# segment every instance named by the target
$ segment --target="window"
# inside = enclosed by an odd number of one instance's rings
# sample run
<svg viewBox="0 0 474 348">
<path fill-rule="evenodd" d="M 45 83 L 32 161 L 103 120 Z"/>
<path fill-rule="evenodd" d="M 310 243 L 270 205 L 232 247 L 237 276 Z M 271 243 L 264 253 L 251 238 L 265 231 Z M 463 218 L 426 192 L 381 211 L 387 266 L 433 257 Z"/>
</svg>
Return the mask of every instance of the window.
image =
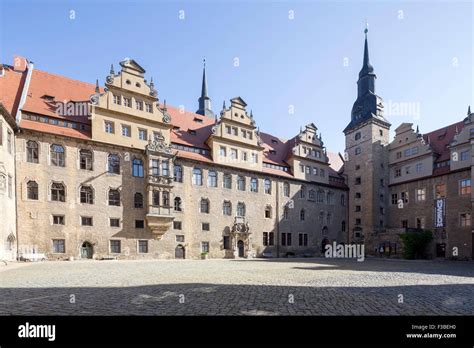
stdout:
<svg viewBox="0 0 474 348">
<path fill-rule="evenodd" d="M 174 168 L 174 181 L 177 182 L 182 182 L 183 180 L 183 173 L 182 166 L 178 165 L 175 165 Z"/>
<path fill-rule="evenodd" d="M 124 97 L 123 99 L 124 103 L 123 103 L 125 107 L 131 107 L 131 99 L 127 97 Z"/>
<path fill-rule="evenodd" d="M 53 183 L 51 186 L 51 199 L 52 201 L 65 202 L 65 188 L 63 184 L 59 183 Z"/>
<path fill-rule="evenodd" d="M 300 172 L 303 173 L 304 173 L 305 169 L 305 166 L 301 164 L 300 165 Z"/>
<path fill-rule="evenodd" d="M 460 226 L 463 227 L 471 226 L 471 214 L 469 213 L 461 213 L 460 216 Z"/>
<path fill-rule="evenodd" d="M 201 249 L 202 253 L 209 253 L 209 242 L 202 242 L 201 245 Z"/>
<path fill-rule="evenodd" d="M 193 174 L 192 181 L 193 185 L 200 186 L 202 186 L 202 170 L 199 168 L 194 168 L 193 170 Z"/>
<path fill-rule="evenodd" d="M 289 197 L 290 195 L 290 187 L 289 183 L 285 182 L 283 184 L 283 193 L 285 197 Z"/>
<path fill-rule="evenodd" d="M 305 198 L 306 194 L 306 189 L 304 185 L 303 184 L 300 188 L 299 193 L 300 198 L 303 199 Z"/>
<path fill-rule="evenodd" d="M 26 143 L 27 149 L 27 162 L 32 163 L 39 163 L 39 156 L 38 143 L 34 141 L 29 141 Z"/>
<path fill-rule="evenodd" d="M 361 192 L 356 192 L 355 194 L 355 198 L 358 199 L 362 198 L 361 197 Z"/>
<path fill-rule="evenodd" d="M 137 193 L 134 194 L 134 207 L 137 208 L 143 208 L 143 196 L 142 194 L 137 192 Z"/>
<path fill-rule="evenodd" d="M 176 242 L 180 243 L 184 243 L 185 241 L 185 236 L 183 235 L 176 235 Z"/>
<path fill-rule="evenodd" d="M 379 135 L 382 136 L 383 136 L 383 130 L 379 129 Z"/>
<path fill-rule="evenodd" d="M 121 105 L 121 97 L 122 96 L 118 95 L 113 94 L 113 103 L 119 105 Z"/>
<path fill-rule="evenodd" d="M 360 170 L 360 165 L 356 165 L 355 168 L 355 170 Z"/>
<path fill-rule="evenodd" d="M 226 147 L 222 146 L 220 148 L 220 153 L 219 151 L 220 156 L 225 157 L 226 157 Z"/>
<path fill-rule="evenodd" d="M 238 128 L 236 127 L 232 127 L 232 133 L 234 136 L 238 136 Z"/>
<path fill-rule="evenodd" d="M 232 206 L 230 201 L 224 201 L 223 204 L 223 215 L 225 215 L 230 216 L 232 213 Z"/>
<path fill-rule="evenodd" d="M 163 160 L 161 163 L 161 170 L 162 176 L 169 176 L 169 161 L 167 160 Z"/>
<path fill-rule="evenodd" d="M 313 175 L 317 176 L 318 174 L 318 168 L 317 167 L 313 167 Z"/>
<path fill-rule="evenodd" d="M 53 253 L 65 253 L 65 240 L 63 239 L 53 239 Z"/>
<path fill-rule="evenodd" d="M 356 177 L 355 179 L 355 183 L 356 185 L 360 185 L 361 183 L 361 177 Z"/>
<path fill-rule="evenodd" d="M 216 171 L 212 170 L 209 170 L 208 175 L 208 187 L 217 187 L 217 175 Z"/>
<path fill-rule="evenodd" d="M 332 217 L 331 213 L 327 213 L 326 218 L 326 224 L 329 225 L 332 223 Z"/>
<path fill-rule="evenodd" d="M 356 218 L 355 221 L 356 226 L 357 225 L 361 225 L 362 224 L 361 219 L 362 218 Z"/>
<path fill-rule="evenodd" d="M 343 194 L 341 194 L 340 198 L 341 206 L 345 206 L 346 204 L 345 195 Z M 360 196 L 360 193 L 359 194 Z"/>
<path fill-rule="evenodd" d="M 143 101 L 136 100 L 136 109 L 142 111 L 143 109 Z"/>
<path fill-rule="evenodd" d="M 444 184 L 436 184 L 435 187 L 435 194 L 436 198 L 442 198 L 446 197 L 446 185 Z"/>
<path fill-rule="evenodd" d="M 417 217 L 416 220 L 416 228 L 419 229 L 424 229 L 425 227 L 425 218 L 423 217 Z"/>
<path fill-rule="evenodd" d="M 268 232 L 263 232 L 263 244 L 264 246 L 268 246 Z"/>
<path fill-rule="evenodd" d="M 291 233 L 282 233 L 281 236 L 281 245 L 284 246 L 291 246 L 292 242 L 291 237 Z"/>
<path fill-rule="evenodd" d="M 63 146 L 54 144 L 50 146 L 51 152 L 51 165 L 56 166 L 64 167 L 65 165 L 65 151 Z"/>
<path fill-rule="evenodd" d="M 334 203 L 334 193 L 332 191 L 328 191 L 326 195 L 327 199 L 327 204 L 332 205 L 334 205 L 335 201 Z"/>
<path fill-rule="evenodd" d="M 108 173 L 119 174 L 120 174 L 120 159 L 118 155 L 114 154 L 109 154 L 108 159 Z"/>
<path fill-rule="evenodd" d="M 180 221 L 173 221 L 173 229 L 178 230 L 182 230 L 182 222 Z"/>
<path fill-rule="evenodd" d="M 135 158 L 134 158 L 132 163 L 132 175 L 135 177 L 144 177 L 144 171 L 143 162 L 141 159 Z"/>
<path fill-rule="evenodd" d="M 120 219 L 118 218 L 110 218 L 109 223 L 110 223 L 110 227 L 118 227 L 116 228 L 120 227 Z"/>
<path fill-rule="evenodd" d="M 289 218 L 289 209 L 288 207 L 284 207 L 283 212 L 283 218 L 286 220 L 290 219 Z"/>
<path fill-rule="evenodd" d="M 411 173 L 411 166 L 406 166 L 405 168 L 405 172 L 407 175 Z"/>
<path fill-rule="evenodd" d="M 159 160 L 155 159 L 152 159 L 151 162 L 151 171 L 153 176 L 159 176 L 160 174 Z"/>
<path fill-rule="evenodd" d="M 355 211 L 358 212 L 362 211 L 361 210 L 361 206 L 360 205 L 356 205 L 355 207 Z"/>
<path fill-rule="evenodd" d="M 108 202 L 109 206 L 120 206 L 120 194 L 119 190 L 115 189 L 110 189 L 108 195 Z"/>
<path fill-rule="evenodd" d="M 358 131 L 355 135 L 355 139 L 356 141 L 360 139 L 361 139 L 361 133 L 359 132 Z"/>
<path fill-rule="evenodd" d="M 202 231 L 209 231 L 210 229 L 210 224 L 208 223 L 202 223 Z"/>
<path fill-rule="evenodd" d="M 408 191 L 404 192 L 401 192 L 401 195 L 400 200 L 401 198 L 404 203 L 408 203 L 409 199 L 408 201 Z"/>
<path fill-rule="evenodd" d="M 129 137 L 131 136 L 131 127 L 127 125 L 122 125 L 122 136 Z"/>
<path fill-rule="evenodd" d="M 402 228 L 408 228 L 408 220 L 402 220 L 401 222 Z"/>
<path fill-rule="evenodd" d="M 361 148 L 359 147 L 358 146 L 355 150 L 355 155 L 357 155 L 361 154 Z"/>
<path fill-rule="evenodd" d="M 271 183 L 270 179 L 265 179 L 264 182 L 264 188 L 265 194 L 271 194 Z"/>
<path fill-rule="evenodd" d="M 299 233 L 299 246 L 307 246 L 308 244 L 308 234 L 304 233 Z"/>
<path fill-rule="evenodd" d="M 311 167 L 309 166 L 305 166 L 305 170 L 306 174 L 310 174 L 310 171 Z"/>
<path fill-rule="evenodd" d="M 395 169 L 395 177 L 401 177 L 401 169 Z"/>
<path fill-rule="evenodd" d="M 231 134 L 231 127 L 229 126 L 224 127 L 226 128 L 226 132 L 227 134 Z"/>
<path fill-rule="evenodd" d="M 182 201 L 180 197 L 175 197 L 174 202 L 174 211 L 178 211 L 181 212 L 182 210 Z"/>
<path fill-rule="evenodd" d="M 155 206 L 160 206 L 160 192 L 156 190 L 153 190 L 152 193 L 152 205 Z"/>
<path fill-rule="evenodd" d="M 317 203 L 324 203 L 324 191 L 320 190 L 318 190 L 317 195 Z"/>
<path fill-rule="evenodd" d="M 223 188 L 230 189 L 232 188 L 232 179 L 231 174 L 224 174 L 223 179 Z"/>
<path fill-rule="evenodd" d="M 237 179 L 237 189 L 241 191 L 245 191 L 245 177 L 241 176 L 238 176 Z"/>
<path fill-rule="evenodd" d="M 86 217 L 82 216 L 81 219 L 81 225 L 84 226 L 93 226 L 93 221 L 92 217 Z"/>
<path fill-rule="evenodd" d="M 346 231 L 346 223 L 347 222 L 343 221 L 341 223 L 341 231 L 344 232 Z"/>
<path fill-rule="evenodd" d="M 247 152 L 243 152 L 241 153 L 242 159 L 242 160 L 246 162 L 248 160 L 248 156 Z"/>
<path fill-rule="evenodd" d="M 145 103 L 146 112 L 151 113 L 153 113 L 152 106 L 153 105 L 149 103 Z"/>
<path fill-rule="evenodd" d="M 470 195 L 471 193 L 471 179 L 464 179 L 459 181 L 459 194 L 462 195 Z"/>
<path fill-rule="evenodd" d="M 320 175 L 321 177 L 325 177 L 325 170 L 324 169 L 320 169 Z"/>
<path fill-rule="evenodd" d="M 391 197 L 391 203 L 394 205 L 398 204 L 398 194 L 394 193 L 396 194 L 392 194 Z"/>
<path fill-rule="evenodd" d="M 257 178 L 251 178 L 250 185 L 250 191 L 253 192 L 258 192 L 258 182 Z"/>
<path fill-rule="evenodd" d="M 273 246 L 274 244 L 274 232 L 270 232 L 269 234 L 268 243 L 269 246 Z"/>
<path fill-rule="evenodd" d="M 119 240 L 110 240 L 110 252 L 113 253 L 121 253 L 121 241 Z"/>
<path fill-rule="evenodd" d="M 34 181 L 29 181 L 27 184 L 27 199 L 34 200 L 38 200 L 38 184 Z"/>
<path fill-rule="evenodd" d="M 419 201 L 425 201 L 426 197 L 426 189 L 424 188 L 420 188 L 422 189 L 416 189 L 416 200 Z"/>
<path fill-rule="evenodd" d="M 163 206 L 166 207 L 170 207 L 170 199 L 169 192 L 167 191 L 163 191 L 162 194 L 163 202 Z"/>
<path fill-rule="evenodd" d="M 139 229 L 143 229 L 145 225 L 144 224 L 144 220 L 135 220 L 135 228 Z"/>
<path fill-rule="evenodd" d="M 237 216 L 242 217 L 244 217 L 246 212 L 246 208 L 244 203 L 243 202 L 239 202 L 237 205 Z"/>
<path fill-rule="evenodd" d="M 104 121 L 104 129 L 106 133 L 113 134 L 114 132 L 114 123 L 109 121 Z"/>
<path fill-rule="evenodd" d="M 232 160 L 234 160 L 238 159 L 238 153 L 237 149 L 233 149 L 233 147 L 230 152 L 230 156 Z"/>
<path fill-rule="evenodd" d="M 82 149 L 79 153 L 80 159 L 80 169 L 87 170 L 92 170 L 93 168 L 92 161 L 93 157 L 92 156 L 92 152 L 89 150 Z"/>
<path fill-rule="evenodd" d="M 402 153 L 403 152 L 399 151 L 397 152 L 396 153 L 396 159 L 401 159 L 402 157 Z"/>
<path fill-rule="evenodd" d="M 305 219 L 305 211 L 306 210 L 302 209 L 300 211 L 300 221 L 304 221 Z"/>
<path fill-rule="evenodd" d="M 138 243 L 138 253 L 148 253 L 148 241 L 146 240 L 139 240 Z"/>
<path fill-rule="evenodd" d="M 53 215 L 53 225 L 65 225 L 65 219 L 64 215 Z"/>
<path fill-rule="evenodd" d="M 417 173 L 421 173 L 423 170 L 423 163 L 417 163 L 415 167 L 416 174 Z"/>
<path fill-rule="evenodd" d="M 148 139 L 147 130 L 145 129 L 140 129 L 138 130 L 139 138 L 140 140 L 144 140 L 146 141 Z"/>
<path fill-rule="evenodd" d="M 90 186 L 83 185 L 80 189 L 80 203 L 90 204 L 94 204 L 94 195 L 92 187 Z"/>
<path fill-rule="evenodd" d="M 254 153 L 252 153 L 252 163 L 258 163 L 258 154 Z"/>
<path fill-rule="evenodd" d="M 12 132 L 8 130 L 7 133 L 7 148 L 9 153 L 12 154 L 13 152 L 13 137 Z"/>
<path fill-rule="evenodd" d="M 462 151 L 460 154 L 460 160 L 463 161 L 468 160 L 469 158 L 469 150 L 465 150 L 467 151 Z"/>
<path fill-rule="evenodd" d="M 272 209 L 271 206 L 266 206 L 264 214 L 265 218 L 269 218 L 267 219 L 271 218 L 272 213 Z"/>
<path fill-rule="evenodd" d="M 200 212 L 202 213 L 206 213 L 208 214 L 210 210 L 210 206 L 209 201 L 208 199 L 201 198 L 200 205 Z"/>
</svg>

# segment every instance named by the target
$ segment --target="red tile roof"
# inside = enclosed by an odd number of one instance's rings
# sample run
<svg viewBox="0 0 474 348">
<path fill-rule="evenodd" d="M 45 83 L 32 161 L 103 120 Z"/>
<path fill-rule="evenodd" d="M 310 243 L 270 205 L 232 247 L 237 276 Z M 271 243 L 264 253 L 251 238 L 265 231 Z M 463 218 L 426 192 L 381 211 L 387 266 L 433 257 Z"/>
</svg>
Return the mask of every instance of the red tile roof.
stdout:
<svg viewBox="0 0 474 348">
<path fill-rule="evenodd" d="M 456 134 L 456 132 L 460 132 L 463 127 L 464 127 L 464 123 L 461 121 L 425 134 L 423 136 L 424 140 L 429 143 L 431 147 L 435 154 L 435 162 L 439 162 L 446 161 L 450 159 L 450 151 L 448 146 L 451 142 Z"/>
<path fill-rule="evenodd" d="M 20 72 L 16 71 L 11 67 L 3 64 L 4 71 L 4 75 L 0 77 L 0 101 L 11 115 L 15 117 L 21 96 L 22 91 L 24 83 L 26 79 L 26 72 Z"/>
</svg>

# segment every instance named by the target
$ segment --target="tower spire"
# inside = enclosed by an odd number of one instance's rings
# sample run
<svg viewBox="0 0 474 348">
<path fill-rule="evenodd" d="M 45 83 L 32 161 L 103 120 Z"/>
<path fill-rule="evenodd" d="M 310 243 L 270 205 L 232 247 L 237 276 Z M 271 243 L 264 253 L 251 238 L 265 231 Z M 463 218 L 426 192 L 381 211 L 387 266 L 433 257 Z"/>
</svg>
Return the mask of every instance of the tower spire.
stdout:
<svg viewBox="0 0 474 348">
<path fill-rule="evenodd" d="M 201 95 L 198 101 L 199 101 L 199 108 L 196 112 L 196 114 L 198 114 L 210 117 L 214 117 L 214 114 L 211 109 L 211 102 L 209 97 L 208 96 L 207 86 L 206 67 L 206 61 L 207 60 L 203 59 L 203 69 L 202 82 Z"/>
<path fill-rule="evenodd" d="M 96 79 L 96 84 L 95 91 L 96 93 L 100 93 L 100 89 L 98 79 Z"/>
</svg>

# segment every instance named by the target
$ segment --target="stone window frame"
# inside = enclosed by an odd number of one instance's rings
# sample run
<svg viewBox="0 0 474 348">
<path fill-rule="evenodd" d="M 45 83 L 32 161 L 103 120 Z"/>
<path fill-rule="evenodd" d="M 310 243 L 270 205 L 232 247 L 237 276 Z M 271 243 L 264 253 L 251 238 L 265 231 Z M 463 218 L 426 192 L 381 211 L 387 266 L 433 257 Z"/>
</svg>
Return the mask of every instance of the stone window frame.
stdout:
<svg viewBox="0 0 474 348">
<path fill-rule="evenodd" d="M 199 202 L 199 212 L 205 214 L 210 214 L 211 207 L 210 206 L 210 200 L 206 197 L 201 197 L 200 201 Z M 204 208 L 206 209 L 203 209 Z"/>
<path fill-rule="evenodd" d="M 305 209 L 303 207 L 300 211 L 299 220 L 301 221 L 305 221 L 306 217 Z"/>
<path fill-rule="evenodd" d="M 177 182 L 182 183 L 183 181 L 183 169 L 182 165 L 177 164 L 173 166 L 173 178 L 174 182 Z M 181 173 L 179 174 L 181 175 L 176 175 L 177 172 Z"/>
<path fill-rule="evenodd" d="M 132 177 L 140 178 L 144 178 L 144 160 L 141 158 L 135 156 L 132 161 Z M 137 169 L 138 173 L 137 174 L 139 175 L 135 175 L 135 169 Z M 136 164 L 136 161 L 140 161 L 138 162 Z"/>
<path fill-rule="evenodd" d="M 63 145 L 55 143 L 52 143 L 49 147 L 49 162 L 50 166 L 61 167 L 66 167 L 66 147 Z M 54 157 L 58 157 L 54 159 L 56 160 L 54 161 L 58 161 L 59 164 L 53 164 L 53 157 L 53 153 L 56 154 Z M 53 151 L 53 147 L 63 148 L 61 149 L 64 151 Z M 62 153 L 62 160 L 60 156 L 61 155 L 56 155 Z"/>
<path fill-rule="evenodd" d="M 236 215 L 240 217 L 245 217 L 246 215 L 246 206 L 245 202 L 239 201 L 237 204 Z M 243 214 L 240 213 L 244 212 L 243 213 Z"/>
<path fill-rule="evenodd" d="M 471 227 L 472 223 L 472 217 L 471 212 L 459 212 L 458 219 L 458 226 L 462 228 L 465 227 Z M 463 219 L 463 215 L 465 216 Z"/>
<path fill-rule="evenodd" d="M 204 253 L 209 253 L 210 249 L 210 242 L 208 241 L 201 241 L 201 252 Z"/>
<path fill-rule="evenodd" d="M 95 202 L 95 190 L 93 186 L 88 184 L 80 184 L 78 188 L 78 193 L 79 202 L 77 203 L 84 204 L 93 205 Z M 87 202 L 82 202 L 82 189 L 84 188 L 88 188 L 91 190 L 92 198 L 92 203 Z"/>
<path fill-rule="evenodd" d="M 109 218 L 109 227 L 114 228 L 120 228 L 120 218 L 110 217 Z M 112 220 L 118 222 L 118 225 L 116 226 L 112 225 Z"/>
<path fill-rule="evenodd" d="M 79 217 L 79 225 L 82 227 L 93 227 L 94 225 L 94 221 L 93 216 L 89 216 L 81 215 Z M 83 219 L 90 219 L 91 223 L 90 225 L 88 224 L 83 224 Z"/>
<path fill-rule="evenodd" d="M 265 178 L 264 181 L 264 193 L 267 194 L 271 195 L 272 193 L 272 182 L 269 178 Z"/>
<path fill-rule="evenodd" d="M 201 231 L 208 232 L 210 231 L 210 223 L 208 222 L 202 222 L 201 225 Z"/>
<path fill-rule="evenodd" d="M 51 214 L 51 225 L 58 226 L 65 226 L 66 224 L 66 218 L 64 214 Z M 62 218 L 62 223 L 55 223 L 55 217 Z"/>
<path fill-rule="evenodd" d="M 232 216 L 232 202 L 229 200 L 224 200 L 222 206 L 222 214 L 225 216 Z M 229 213 L 226 213 L 227 212 Z"/>
<path fill-rule="evenodd" d="M 195 186 L 203 186 L 203 171 L 201 168 L 197 167 L 193 167 L 192 174 L 192 185 Z M 196 179 L 200 178 L 199 179 L 199 180 Z"/>
<path fill-rule="evenodd" d="M 424 186 L 423 188 L 419 188 L 415 189 L 415 193 L 416 201 L 418 202 L 422 202 L 426 201 L 426 189 Z M 420 192 L 421 190 L 421 194 Z"/>
<path fill-rule="evenodd" d="M 267 219 L 271 219 L 272 217 L 272 206 L 269 204 L 268 203 L 265 207 L 264 214 L 264 218 Z"/>
<path fill-rule="evenodd" d="M 250 180 L 250 192 L 257 193 L 258 193 L 258 178 L 254 177 L 253 176 Z M 254 186 L 254 182 L 255 184 L 255 189 Z"/>
<path fill-rule="evenodd" d="M 179 196 L 175 196 L 173 200 L 173 211 L 176 212 L 182 212 L 184 211 L 183 204 L 183 199 Z M 180 209 L 175 209 L 178 207 Z"/>
<path fill-rule="evenodd" d="M 122 198 L 121 191 L 119 188 L 109 187 L 107 190 L 106 200 L 107 206 L 122 206 Z M 118 194 L 118 198 L 119 196 L 118 203 L 120 204 L 110 204 L 111 199 L 110 195 L 112 191 L 116 191 Z"/>
<path fill-rule="evenodd" d="M 299 198 L 301 199 L 305 199 L 306 197 L 306 187 L 305 185 L 301 185 L 299 191 Z"/>
<path fill-rule="evenodd" d="M 66 243 L 65 239 L 52 239 L 52 254 L 64 254 L 66 251 Z M 58 249 L 55 247 L 59 246 L 63 248 Z M 63 242 L 61 243 L 57 243 L 55 242 Z M 58 250 L 63 250 L 61 251 L 56 251 Z"/>
<path fill-rule="evenodd" d="M 142 209 L 144 206 L 144 195 L 140 192 L 135 192 L 134 195 L 134 208 L 137 209 Z M 138 200 L 137 201 L 137 197 L 141 197 L 140 202 L 142 204 L 137 204 Z M 137 196 L 138 195 L 140 196 Z"/>
<path fill-rule="evenodd" d="M 224 173 L 223 176 L 222 183 L 222 187 L 226 189 L 232 189 L 232 174 L 230 173 Z"/>
<path fill-rule="evenodd" d="M 419 228 L 424 229 L 426 226 L 426 220 L 425 216 L 419 216 L 415 217 L 416 228 Z M 422 222 L 420 223 L 421 227 L 418 227 L 418 221 Z"/>
<path fill-rule="evenodd" d="M 108 245 L 109 243 L 109 252 L 112 254 L 121 254 L 122 249 L 121 240 L 119 239 L 110 239 Z M 113 243 L 111 242 L 118 243 L 114 246 L 118 246 L 118 251 L 113 251 Z"/>
<path fill-rule="evenodd" d="M 308 233 L 298 233 L 298 246 L 303 247 L 307 247 L 308 245 Z"/>
<path fill-rule="evenodd" d="M 283 185 L 283 196 L 286 197 L 290 197 L 290 184 L 288 182 L 284 182 Z"/>
<path fill-rule="evenodd" d="M 25 144 L 26 154 L 26 162 L 29 163 L 37 164 L 39 163 L 40 151 L 40 145 L 38 141 L 34 140 L 26 140 Z M 36 149 L 36 161 L 30 161 L 30 150 L 33 150 Z M 35 144 L 37 148 L 33 148 L 28 145 L 30 144 Z"/>
<path fill-rule="evenodd" d="M 135 219 L 134 222 L 135 220 L 134 227 L 136 229 L 144 229 L 146 227 L 145 220 L 141 219 Z"/>
<path fill-rule="evenodd" d="M 104 120 L 104 132 L 108 134 L 115 134 L 115 123 L 114 121 Z"/>
<path fill-rule="evenodd" d="M 245 176 L 241 175 L 237 175 L 237 190 L 242 191 L 246 191 L 246 180 Z M 243 187 L 241 187 L 241 185 L 243 182 Z"/>
<path fill-rule="evenodd" d="M 77 168 L 80 170 L 93 171 L 94 169 L 94 152 L 92 148 L 83 148 L 79 147 L 77 150 L 78 166 Z M 81 168 L 83 156 L 84 156 L 87 151 L 90 155 L 90 169 L 87 168 L 87 159 L 85 162 L 85 168 Z M 86 159 L 89 157 L 85 157 Z"/>
<path fill-rule="evenodd" d="M 149 252 L 149 240 L 144 239 L 140 239 L 138 240 L 137 241 L 137 254 L 148 254 Z M 141 249 L 142 245 L 139 244 L 145 242 L 146 247 L 146 251 L 140 251 L 144 249 Z"/>
<path fill-rule="evenodd" d="M 215 170 L 208 170 L 207 177 L 207 187 L 212 188 L 217 188 L 218 186 L 218 172 Z"/>
<path fill-rule="evenodd" d="M 283 218 L 284 220 L 288 220 L 289 218 L 289 212 L 290 210 L 286 205 L 283 209 Z"/>
<path fill-rule="evenodd" d="M 40 197 L 40 193 L 38 181 L 27 178 L 26 178 L 24 182 L 25 188 L 25 200 L 32 201 L 38 201 Z M 36 199 L 32 198 L 29 198 L 29 189 L 28 185 L 30 182 L 36 184 Z M 6 181 L 6 177 L 5 175 L 5 179 Z"/>
<path fill-rule="evenodd" d="M 183 222 L 179 220 L 174 220 L 173 223 L 173 230 L 177 230 L 182 231 L 183 227 Z M 176 227 L 180 226 L 179 227 L 179 228 Z"/>
<path fill-rule="evenodd" d="M 67 202 L 67 185 L 62 181 L 57 181 L 51 180 L 53 181 L 50 181 L 48 189 L 48 197 L 50 202 L 56 202 L 63 203 Z M 64 192 L 64 200 L 53 200 L 53 192 L 52 194 L 53 186 L 54 184 L 61 185 L 62 185 Z"/>
<path fill-rule="evenodd" d="M 107 174 L 119 175 L 122 173 L 121 158 L 121 157 L 119 153 L 112 152 L 107 154 L 106 168 Z M 118 165 L 118 172 L 114 171 L 110 171 L 111 168 L 110 164 L 111 158 L 112 156 L 116 156 L 118 160 L 116 166 Z"/>
</svg>

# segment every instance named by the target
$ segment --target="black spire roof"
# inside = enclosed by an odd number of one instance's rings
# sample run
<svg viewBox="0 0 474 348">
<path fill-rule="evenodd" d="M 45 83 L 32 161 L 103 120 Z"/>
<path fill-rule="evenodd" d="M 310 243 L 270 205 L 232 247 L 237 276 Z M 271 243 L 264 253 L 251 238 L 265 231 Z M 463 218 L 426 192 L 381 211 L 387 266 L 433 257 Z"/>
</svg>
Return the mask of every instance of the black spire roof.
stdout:
<svg viewBox="0 0 474 348">
<path fill-rule="evenodd" d="M 211 109 L 211 101 L 207 93 L 207 82 L 206 73 L 205 58 L 203 61 L 203 71 L 202 82 L 201 95 L 199 99 L 198 98 L 199 104 L 199 108 L 196 112 L 196 114 L 198 114 L 210 117 L 214 117 L 214 113 Z"/>
</svg>

